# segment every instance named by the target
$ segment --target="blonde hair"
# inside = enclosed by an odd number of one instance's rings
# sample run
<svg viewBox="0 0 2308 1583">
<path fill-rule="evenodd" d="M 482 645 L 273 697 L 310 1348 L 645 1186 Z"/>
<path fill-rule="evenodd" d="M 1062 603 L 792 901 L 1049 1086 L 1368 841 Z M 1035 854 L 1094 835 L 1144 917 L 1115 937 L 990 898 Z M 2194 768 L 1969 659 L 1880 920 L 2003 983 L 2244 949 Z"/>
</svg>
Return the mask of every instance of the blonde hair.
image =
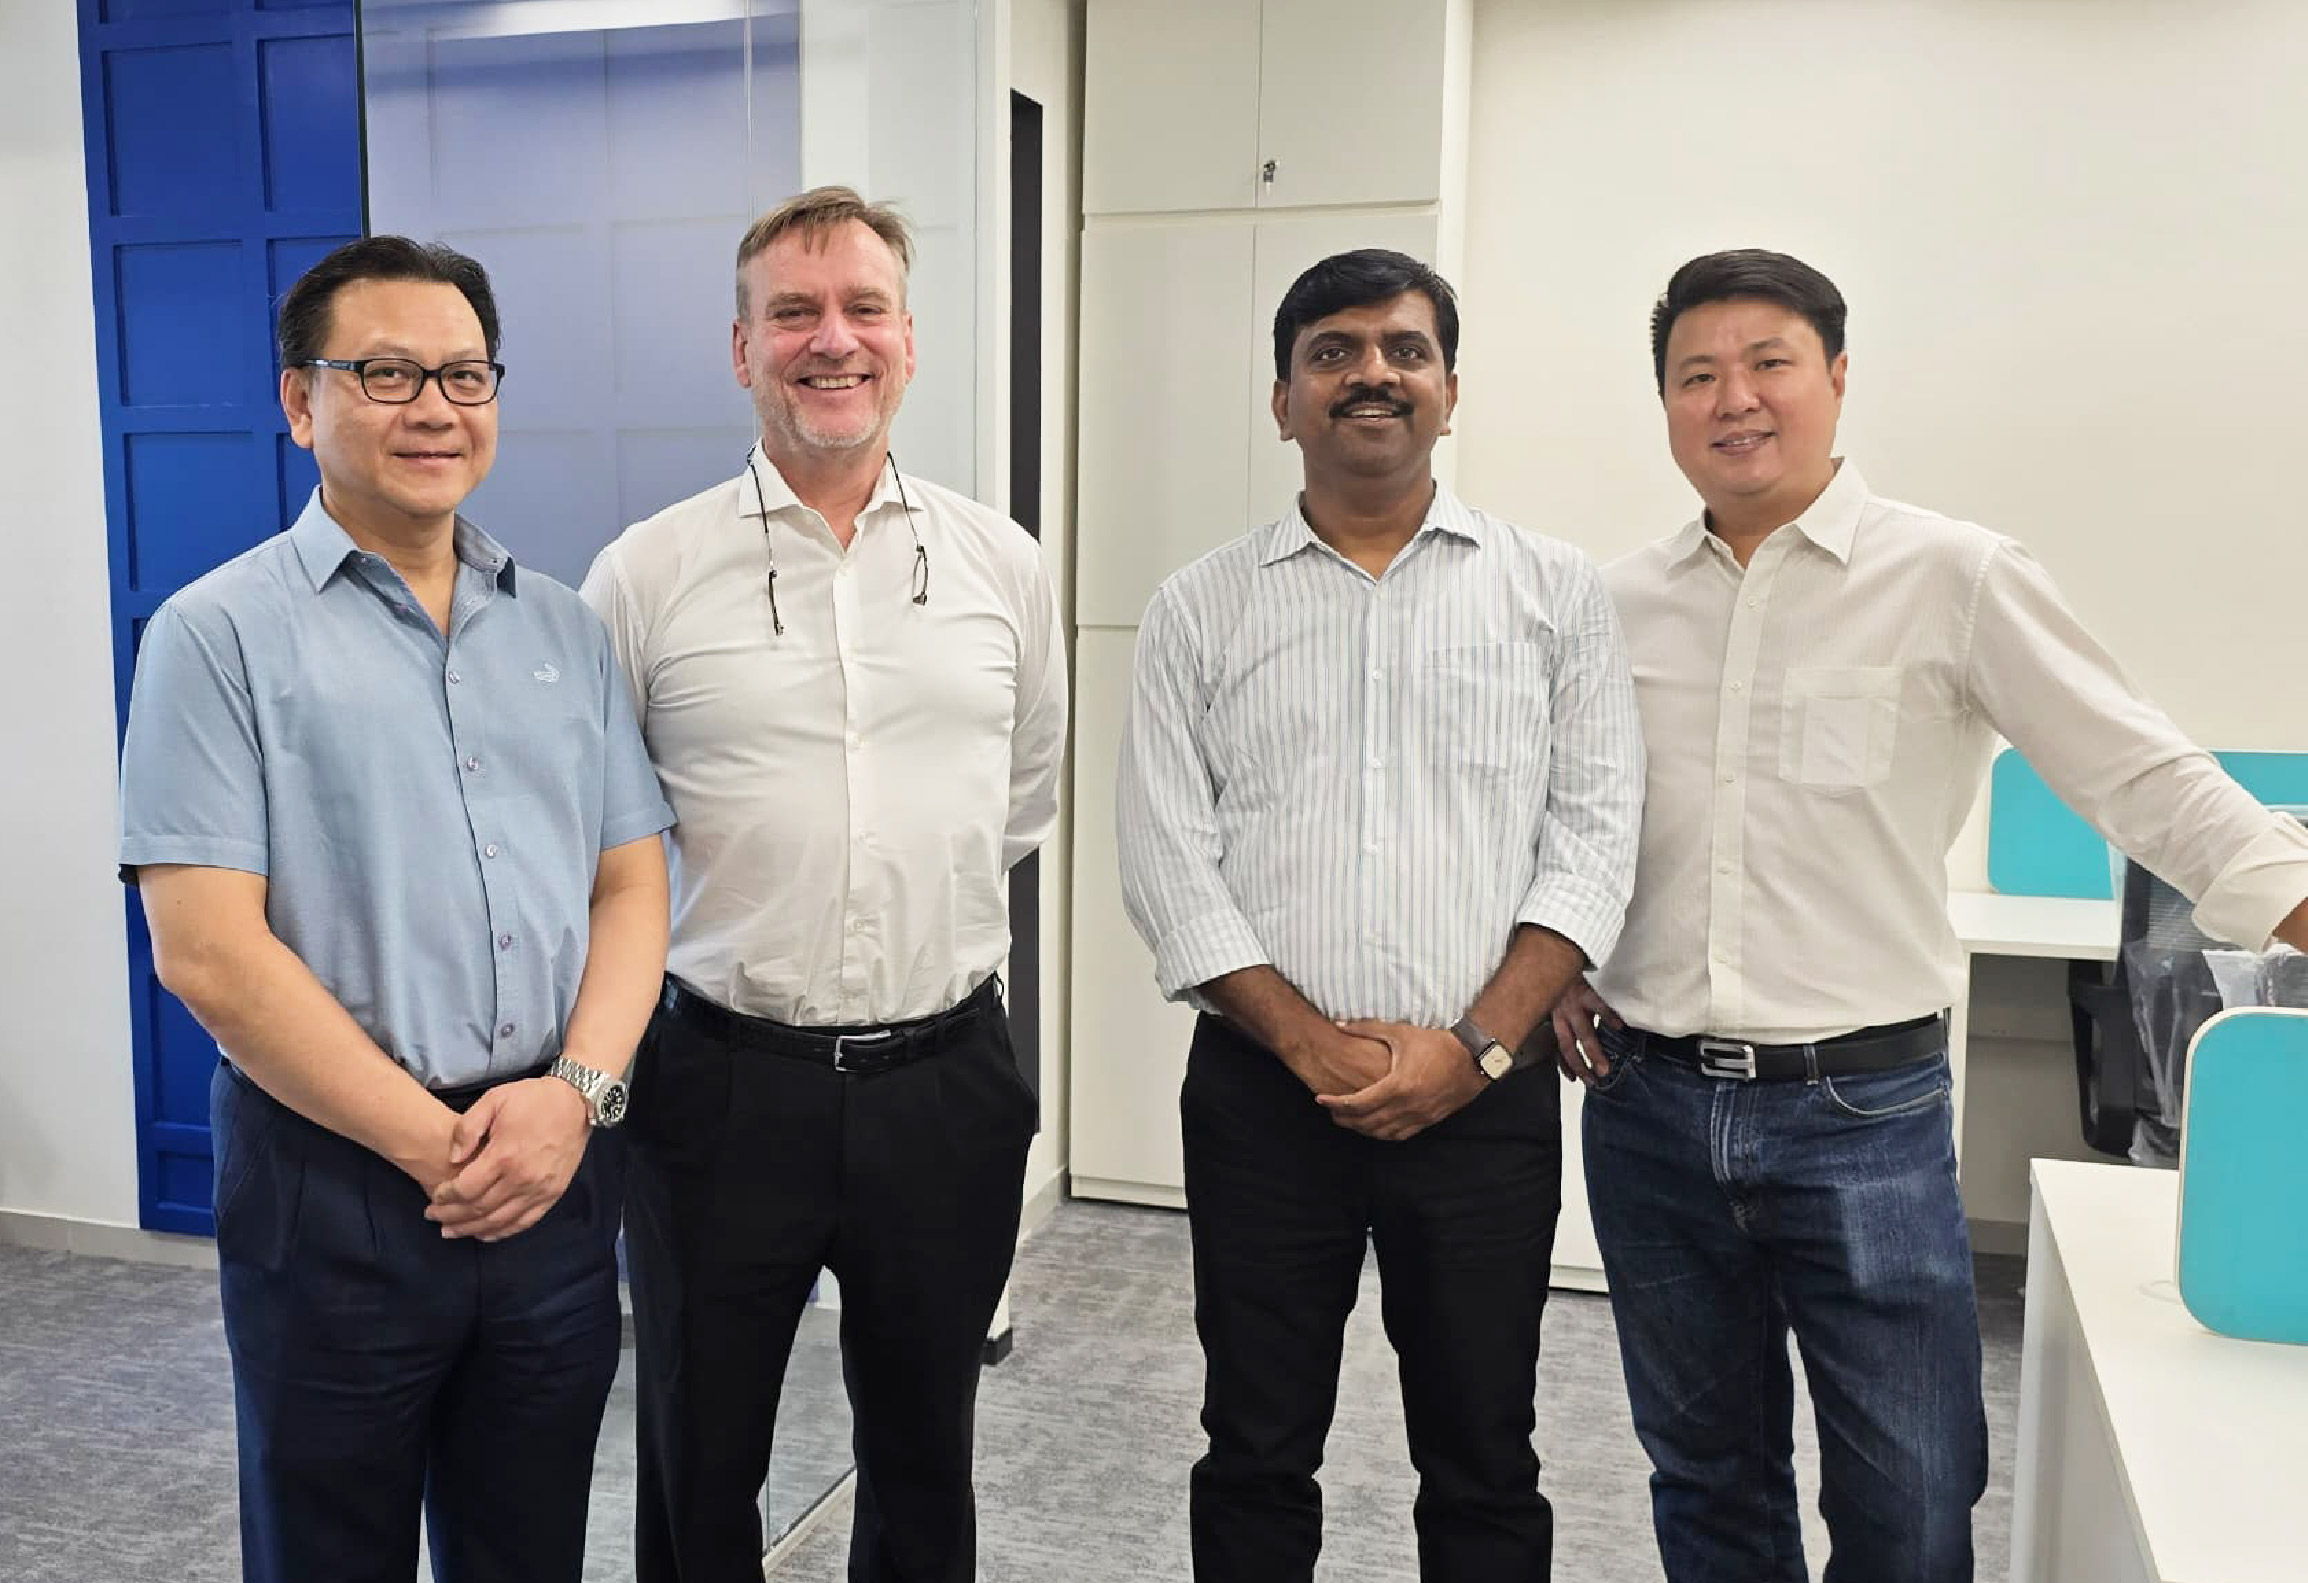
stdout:
<svg viewBox="0 0 2308 1583">
<path fill-rule="evenodd" d="M 739 243 L 736 261 L 736 301 L 740 319 L 750 314 L 744 266 L 784 235 L 801 233 L 815 247 L 821 247 L 831 234 L 852 221 L 863 224 L 887 245 L 899 264 L 901 289 L 910 270 L 913 240 L 904 218 L 890 205 L 870 203 L 849 186 L 827 185 L 804 191 L 755 220 Z"/>
</svg>

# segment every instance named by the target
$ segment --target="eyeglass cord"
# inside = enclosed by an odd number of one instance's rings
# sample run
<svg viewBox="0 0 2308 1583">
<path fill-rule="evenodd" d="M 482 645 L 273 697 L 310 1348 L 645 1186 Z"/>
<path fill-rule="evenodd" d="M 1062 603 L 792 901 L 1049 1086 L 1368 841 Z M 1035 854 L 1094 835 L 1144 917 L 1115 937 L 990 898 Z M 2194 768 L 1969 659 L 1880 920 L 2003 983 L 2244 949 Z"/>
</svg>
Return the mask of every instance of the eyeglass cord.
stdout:
<svg viewBox="0 0 2308 1583">
<path fill-rule="evenodd" d="M 917 606 L 926 606 L 929 597 L 930 569 L 926 549 L 914 520 L 914 511 L 892 452 L 885 457 L 906 519 L 914 550 L 913 575 L 915 586 L 910 602 Z M 775 563 L 774 544 L 764 488 L 751 449 L 746 455 L 746 465 L 756 489 L 757 511 L 761 519 L 767 558 L 766 590 L 773 626 L 773 635 L 782 636 L 785 631 L 776 596 L 778 570 Z"/>
</svg>

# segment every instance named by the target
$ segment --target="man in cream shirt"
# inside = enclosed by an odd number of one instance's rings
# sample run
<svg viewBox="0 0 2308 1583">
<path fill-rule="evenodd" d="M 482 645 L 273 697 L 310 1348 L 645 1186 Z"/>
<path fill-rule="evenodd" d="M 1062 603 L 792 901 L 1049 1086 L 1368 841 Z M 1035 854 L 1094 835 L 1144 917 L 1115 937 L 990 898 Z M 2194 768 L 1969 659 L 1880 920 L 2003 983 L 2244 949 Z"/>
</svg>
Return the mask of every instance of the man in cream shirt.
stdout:
<svg viewBox="0 0 2308 1583">
<path fill-rule="evenodd" d="M 640 1424 L 637 1574 L 643 1583 L 758 1583 L 763 1543 L 758 1513 L 786 1356 L 819 1270 L 837 1274 L 859 1472 L 849 1576 L 858 1583 L 964 1583 L 973 1577 L 972 1407 L 983 1342 L 1010 1265 L 1037 1102 L 1015 1065 L 995 971 L 1009 950 L 1004 877 L 1053 828 L 1067 694 L 1055 591 L 1034 541 L 998 513 L 896 468 L 887 436 L 914 363 L 903 221 L 845 188 L 819 188 L 762 217 L 739 246 L 733 369 L 758 409 L 761 440 L 736 476 L 632 528 L 602 553 L 583 590 L 609 626 L 678 826 L 667 993 L 635 1064 L 634 1164 L 627 1223 L 635 1296 Z"/>
<path fill-rule="evenodd" d="M 1565 1069 L 1590 1084 L 1584 1160 L 1637 1430 L 1653 1462 L 1654 1524 L 1669 1583 L 1798 1583 L 1806 1577 L 1792 1469 L 1790 1329 L 1817 1409 L 1831 1583 L 1952 1583 L 1973 1577 L 1970 1510 L 1985 1486 L 1987 1452 L 1970 1247 L 1954 1170 L 1944 1018 L 1964 959 L 1946 915 L 1945 854 L 1974 799 L 2000 732 L 2107 838 L 2194 898 L 2207 932 L 2257 947 L 2275 936 L 2308 947 L 2308 833 L 2259 806 L 2128 682 L 2017 542 L 1877 495 L 1832 449 L 1846 377 L 1843 298 L 1822 274 L 1787 256 L 1748 250 L 1693 259 L 1674 275 L 1653 316 L 1653 354 L 1673 455 L 1706 507 L 1692 524 L 1605 569 L 1631 652 L 1650 765 L 1638 873 L 1624 935 L 1590 991 L 1574 989 L 1556 1012 Z"/>
</svg>

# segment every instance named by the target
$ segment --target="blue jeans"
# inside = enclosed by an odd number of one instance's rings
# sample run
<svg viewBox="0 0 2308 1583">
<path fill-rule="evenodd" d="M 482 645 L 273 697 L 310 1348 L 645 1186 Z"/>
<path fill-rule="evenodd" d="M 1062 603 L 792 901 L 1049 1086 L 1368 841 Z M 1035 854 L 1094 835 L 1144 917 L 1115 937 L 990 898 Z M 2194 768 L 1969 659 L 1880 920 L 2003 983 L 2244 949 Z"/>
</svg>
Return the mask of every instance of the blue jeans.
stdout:
<svg viewBox="0 0 2308 1583">
<path fill-rule="evenodd" d="M 1651 1459 L 1654 1526 L 1669 1583 L 1801 1583 L 1806 1578 L 1792 1460 L 1793 1384 L 1786 1339 L 1792 1330 L 1816 1411 L 1821 1455 L 1821 1508 L 1832 1542 L 1824 1583 L 1952 1583 L 1973 1578 L 1971 1509 L 1985 1488 L 1987 1449 L 1971 1250 L 1956 1179 L 1945 1054 L 1882 1072 L 1808 1082 L 1719 1079 L 1634 1050 L 1627 1035 L 1605 1032 L 1613 1070 L 1587 1096 L 1583 1137 L 1591 1210 L 1610 1289 L 1636 1431 Z"/>
</svg>

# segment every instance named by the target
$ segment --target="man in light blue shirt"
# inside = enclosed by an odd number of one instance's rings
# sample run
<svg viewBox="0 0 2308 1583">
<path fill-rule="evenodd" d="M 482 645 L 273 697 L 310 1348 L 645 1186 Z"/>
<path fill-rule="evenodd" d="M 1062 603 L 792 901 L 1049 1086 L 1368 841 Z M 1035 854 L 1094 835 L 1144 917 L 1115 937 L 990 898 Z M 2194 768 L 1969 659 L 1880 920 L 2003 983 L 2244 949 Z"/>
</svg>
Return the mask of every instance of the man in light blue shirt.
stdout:
<svg viewBox="0 0 2308 1583">
<path fill-rule="evenodd" d="M 1197 1583 L 1308 1583 L 1321 1542 L 1320 1466 L 1365 1245 L 1376 1249 L 1420 1491 L 1415 1512 L 1423 1577 L 1455 1583 L 1534 1583 L 1548 1575 L 1552 1528 L 1533 1450 L 1535 1372 L 1560 1186 L 1559 1094 L 1551 1066 L 1516 1053 L 1556 995 L 1615 942 L 1632 883 L 1644 760 L 1631 680 L 1611 603 L 1586 557 L 1466 506 L 1432 477 L 1431 453 L 1455 406 L 1456 309 L 1449 285 L 1403 254 L 1367 250 L 1323 260 L 1294 283 L 1276 316 L 1274 416 L 1303 455 L 1305 488 L 1289 515 L 1194 562 L 1162 585 L 1144 619 L 1119 784 L 1118 832 L 1126 906 L 1154 952 L 1161 989 L 1202 1007 L 1180 1103 L 1210 1450 L 1192 1471 L 1192 1542 Z"/>
<path fill-rule="evenodd" d="M 377 236 L 336 249 L 293 287 L 280 306 L 281 397 L 294 440 L 315 452 L 322 485 L 295 525 L 175 594 L 145 631 L 123 755 L 123 873 L 141 888 L 158 970 L 227 1056 L 212 1085 L 220 1279 L 238 1403 L 243 1576 L 268 1583 L 412 1577 L 421 1504 L 442 1579 L 576 1583 L 581 1565 L 592 1452 L 620 1341 L 613 1249 L 621 1197 L 622 1078 L 655 999 L 666 944 L 665 807 L 601 627 L 572 592 L 525 568 L 455 512 L 495 455 L 497 316 L 481 266 L 446 249 Z"/>
</svg>

